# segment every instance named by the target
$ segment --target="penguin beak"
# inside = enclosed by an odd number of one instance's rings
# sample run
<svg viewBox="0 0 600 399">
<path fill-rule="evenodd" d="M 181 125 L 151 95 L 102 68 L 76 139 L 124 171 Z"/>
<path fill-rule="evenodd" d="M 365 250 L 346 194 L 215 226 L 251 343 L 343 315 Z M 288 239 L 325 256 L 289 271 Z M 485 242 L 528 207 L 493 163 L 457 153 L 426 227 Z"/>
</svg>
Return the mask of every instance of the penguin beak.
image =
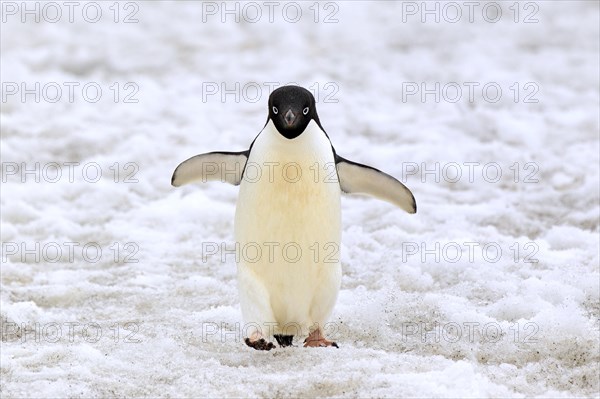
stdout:
<svg viewBox="0 0 600 399">
<path fill-rule="evenodd" d="M 289 109 L 284 116 L 284 119 L 287 127 L 291 127 L 293 125 L 296 118 L 296 115 L 291 111 L 293 110 Z"/>
</svg>

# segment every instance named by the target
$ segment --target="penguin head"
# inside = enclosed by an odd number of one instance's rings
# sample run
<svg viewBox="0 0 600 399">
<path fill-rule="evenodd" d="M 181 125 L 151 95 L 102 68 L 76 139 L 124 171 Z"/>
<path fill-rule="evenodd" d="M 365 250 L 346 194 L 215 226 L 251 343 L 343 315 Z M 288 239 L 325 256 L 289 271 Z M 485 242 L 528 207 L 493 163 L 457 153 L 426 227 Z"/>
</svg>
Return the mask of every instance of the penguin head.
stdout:
<svg viewBox="0 0 600 399">
<path fill-rule="evenodd" d="M 269 114 L 268 120 L 272 120 L 279 133 L 287 139 L 293 139 L 302 134 L 311 120 L 315 120 L 320 127 L 320 124 L 317 113 L 315 100 L 311 92 L 299 86 L 290 85 L 279 88 L 273 91 L 268 100 Z"/>
</svg>

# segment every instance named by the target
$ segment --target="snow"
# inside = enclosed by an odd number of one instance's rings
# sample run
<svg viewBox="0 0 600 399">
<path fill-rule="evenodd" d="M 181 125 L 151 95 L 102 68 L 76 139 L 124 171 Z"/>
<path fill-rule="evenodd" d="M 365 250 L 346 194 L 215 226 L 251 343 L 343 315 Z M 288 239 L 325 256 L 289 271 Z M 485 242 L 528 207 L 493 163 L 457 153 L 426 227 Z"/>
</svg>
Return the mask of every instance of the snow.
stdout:
<svg viewBox="0 0 600 399">
<path fill-rule="evenodd" d="M 1 40 L 2 271 L 0 305 L 2 332 L 0 391 L 3 397 L 526 397 L 598 397 L 600 368 L 599 181 L 599 7 L 597 2 L 540 1 L 519 4 L 519 22 L 513 22 L 512 2 L 480 3 L 470 23 L 465 5 L 459 23 L 449 23 L 450 10 L 437 22 L 404 11 L 423 2 L 335 2 L 319 5 L 319 23 L 314 23 L 314 3 L 300 2 L 302 17 L 298 23 L 287 22 L 276 7 L 272 24 L 261 1 L 262 19 L 255 23 L 221 14 L 219 2 L 121 2 L 118 24 L 110 2 L 100 2 L 102 19 L 94 24 L 82 18 L 82 2 L 68 21 L 68 6 L 58 1 L 63 17 L 57 24 L 27 14 L 21 23 L 22 2 L 3 2 Z M 295 82 L 317 91 L 319 116 L 340 156 L 377 167 L 403 180 L 417 198 L 418 214 L 409 215 L 387 203 L 361 197 L 343 197 L 342 290 L 326 330 L 341 349 L 298 347 L 259 352 L 245 346 L 235 280 L 234 256 L 221 253 L 203 258 L 202 243 L 218 243 L 233 248 L 233 218 L 238 188 L 214 182 L 175 189 L 170 186 L 171 172 L 179 162 L 202 151 L 246 149 L 264 123 L 270 82 Z M 463 95 L 454 103 L 450 85 L 437 103 L 433 94 L 407 95 L 406 88 L 432 89 L 455 81 Z M 502 19 L 494 24 L 481 17 L 482 7 L 502 6 Z M 491 81 L 503 90 L 498 102 L 491 102 L 480 90 Z M 39 82 L 41 99 L 9 93 L 24 82 L 29 91 Z M 82 89 L 87 83 L 102 89 L 100 101 L 86 101 Z M 137 23 L 122 23 L 137 5 Z M 472 102 L 466 82 L 477 82 Z M 538 23 L 522 23 L 534 10 Z M 69 100 L 68 82 L 79 83 Z M 207 6 L 218 8 L 216 16 L 203 13 Z M 322 23 L 332 11 L 339 22 Z M 51 101 L 58 84 L 63 97 Z M 222 91 L 237 87 L 239 98 Z M 138 103 L 123 102 L 130 93 Z M 50 8 L 41 17 L 53 18 Z"/>
</svg>

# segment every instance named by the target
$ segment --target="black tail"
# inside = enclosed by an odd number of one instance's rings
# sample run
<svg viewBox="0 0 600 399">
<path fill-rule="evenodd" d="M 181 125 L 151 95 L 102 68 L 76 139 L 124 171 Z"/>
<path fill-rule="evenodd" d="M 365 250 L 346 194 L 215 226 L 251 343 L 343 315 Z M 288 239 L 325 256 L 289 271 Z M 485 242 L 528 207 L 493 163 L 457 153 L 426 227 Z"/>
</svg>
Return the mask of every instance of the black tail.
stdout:
<svg viewBox="0 0 600 399">
<path fill-rule="evenodd" d="M 281 347 L 285 347 L 292 346 L 293 340 L 294 335 L 286 335 L 276 334 L 274 336 L 276 340 Z"/>
</svg>

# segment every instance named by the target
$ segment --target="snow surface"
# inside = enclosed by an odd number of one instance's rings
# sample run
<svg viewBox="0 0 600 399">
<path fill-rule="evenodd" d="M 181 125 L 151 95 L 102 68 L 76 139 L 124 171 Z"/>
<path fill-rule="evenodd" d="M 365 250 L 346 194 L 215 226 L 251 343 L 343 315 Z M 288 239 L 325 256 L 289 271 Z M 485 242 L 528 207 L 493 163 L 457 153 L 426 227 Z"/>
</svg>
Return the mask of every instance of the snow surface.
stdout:
<svg viewBox="0 0 600 399">
<path fill-rule="evenodd" d="M 321 23 L 336 7 L 320 5 L 319 23 L 313 22 L 312 2 L 300 2 L 304 14 L 298 24 L 285 21 L 278 7 L 270 24 L 265 7 L 258 23 L 211 16 L 203 23 L 202 2 L 138 2 L 137 23 L 114 23 L 111 2 L 100 3 L 104 16 L 97 24 L 84 21 L 78 8 L 69 24 L 65 5 L 60 23 L 25 21 L 5 13 L 1 34 L 3 96 L 1 115 L 3 178 L 2 186 L 1 397 L 500 397 L 598 397 L 599 388 L 599 2 L 536 2 L 538 23 L 523 24 L 522 19 L 536 9 L 520 4 L 519 23 L 513 23 L 512 2 L 502 2 L 503 18 L 495 24 L 481 18 L 482 1 L 470 24 L 465 7 L 459 23 L 420 21 L 420 14 L 403 19 L 403 2 L 336 2 L 338 23 Z M 231 249 L 237 187 L 216 183 L 174 189 L 169 183 L 174 166 L 188 157 L 208 150 L 245 150 L 265 122 L 268 89 L 264 82 L 295 83 L 319 88 L 318 110 L 323 124 L 340 155 L 382 169 L 406 182 L 417 199 L 418 213 L 412 216 L 386 203 L 365 197 L 343 197 L 342 289 L 327 330 L 342 348 L 305 349 L 300 346 L 258 353 L 243 344 L 233 256 L 202 258 L 202 242 L 226 243 Z M 499 102 L 487 102 L 477 90 L 473 102 L 465 94 L 457 103 L 402 97 L 406 82 L 433 83 L 497 82 L 504 91 Z M 78 82 L 72 103 L 66 94 L 56 103 L 6 94 L 6 82 L 36 84 Z M 202 99 L 207 82 L 245 85 L 254 81 L 264 89 L 259 99 L 212 96 Z M 433 169 L 437 161 L 448 174 L 453 162 L 461 166 L 462 178 L 411 173 L 415 166 Z M 95 81 L 104 92 L 95 104 L 82 99 L 81 86 Z M 497 183 L 482 178 L 482 167 L 494 161 L 504 172 Z M 82 167 L 99 165 L 103 177 L 95 184 L 82 179 Z M 22 163 L 31 170 L 40 162 L 40 182 L 11 168 Z M 123 103 L 127 81 L 136 83 L 138 103 Z M 523 103 L 528 81 L 538 86 L 537 103 Z M 95 263 L 93 247 L 84 258 L 82 247 L 96 242 L 103 254 Z M 63 165 L 61 178 L 53 184 L 52 161 Z M 72 183 L 63 162 L 78 162 Z M 472 182 L 468 177 L 467 162 L 478 162 Z M 122 91 L 116 104 L 110 87 L 116 82 Z M 520 100 L 515 103 L 510 86 L 520 84 Z M 135 10 L 121 2 L 120 19 Z M 117 184 L 110 166 L 119 162 Z M 138 167 L 134 183 L 123 182 Z M 511 166 L 517 162 L 520 174 L 516 180 Z M 323 101 L 336 88 L 335 102 Z M 67 244 L 76 242 L 71 260 Z"/>
</svg>

